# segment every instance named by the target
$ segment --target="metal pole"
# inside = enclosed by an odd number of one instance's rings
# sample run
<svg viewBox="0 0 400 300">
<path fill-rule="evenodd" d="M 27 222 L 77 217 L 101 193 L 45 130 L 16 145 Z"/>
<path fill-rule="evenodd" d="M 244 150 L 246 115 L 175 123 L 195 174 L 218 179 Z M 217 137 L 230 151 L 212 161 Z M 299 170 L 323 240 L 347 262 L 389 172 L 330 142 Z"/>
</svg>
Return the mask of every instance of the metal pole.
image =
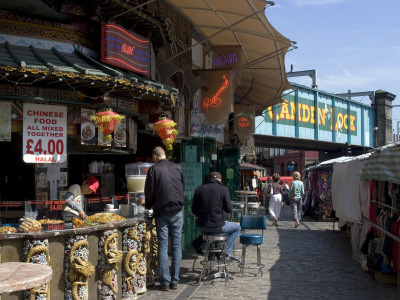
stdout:
<svg viewBox="0 0 400 300">
<path fill-rule="evenodd" d="M 263 11 L 268 7 L 266 7 L 256 11 L 249 15 L 226 27 L 207 37 L 184 50 L 164 60 L 157 64 L 158 65 L 162 64 L 163 62 L 168 61 L 188 51 L 198 45 L 221 33 L 244 21 L 261 12 L 262 11 Z"/>
<path fill-rule="evenodd" d="M 156 1 L 154 0 L 150 0 L 146 2 L 132 8 L 117 15 L 111 18 L 110 21 L 111 21 L 120 16 L 135 10 L 144 6 L 150 3 Z"/>
</svg>

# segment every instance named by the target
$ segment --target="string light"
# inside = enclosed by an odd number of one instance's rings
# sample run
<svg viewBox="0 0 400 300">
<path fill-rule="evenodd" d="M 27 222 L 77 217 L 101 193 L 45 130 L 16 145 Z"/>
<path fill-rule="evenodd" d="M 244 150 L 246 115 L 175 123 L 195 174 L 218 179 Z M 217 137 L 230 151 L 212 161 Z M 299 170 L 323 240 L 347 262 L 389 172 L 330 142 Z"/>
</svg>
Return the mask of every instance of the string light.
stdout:
<svg viewBox="0 0 400 300">
<path fill-rule="evenodd" d="M 46 69 L 26 68 L 21 65 L 21 68 L 9 66 L 0 66 L 0 69 L 13 72 L 12 71 L 28 72 L 35 75 L 42 74 L 44 75 L 30 82 L 19 82 L 23 79 L 25 79 L 29 76 L 26 73 L 19 81 L 15 81 L 8 79 L 9 74 L 7 71 L 4 75 L 0 74 L 1 78 L 9 83 L 16 85 L 23 85 L 28 86 L 39 81 L 44 80 L 47 76 L 52 75 L 59 77 L 58 82 L 63 81 L 76 93 L 81 96 L 94 100 L 107 96 L 114 91 L 118 84 L 125 86 L 126 88 L 131 87 L 142 91 L 145 90 L 146 92 L 141 94 L 139 98 L 140 99 L 145 95 L 151 94 L 148 92 L 152 92 L 154 96 L 158 94 L 170 96 L 173 103 L 178 96 L 177 89 L 173 88 L 171 92 L 165 90 L 163 85 L 153 82 L 147 81 L 145 83 L 138 83 L 138 78 L 125 79 L 120 75 L 116 77 L 112 78 L 105 76 L 102 77 L 94 74 L 91 75 L 87 74 L 88 70 L 79 74 L 62 72 L 54 66 Z M 107 87 L 110 85 L 110 81 L 115 83 L 112 89 L 102 95 L 94 97 L 85 94 L 80 91 L 77 91 L 75 87 L 70 84 L 67 80 L 75 78 L 75 82 L 79 82 L 78 79 L 87 80 L 93 80 L 89 85 L 94 85 L 94 80 L 99 80 L 106 83 Z M 48 83 L 52 84 L 58 81 Z M 158 88 L 153 86 L 160 86 Z"/>
</svg>

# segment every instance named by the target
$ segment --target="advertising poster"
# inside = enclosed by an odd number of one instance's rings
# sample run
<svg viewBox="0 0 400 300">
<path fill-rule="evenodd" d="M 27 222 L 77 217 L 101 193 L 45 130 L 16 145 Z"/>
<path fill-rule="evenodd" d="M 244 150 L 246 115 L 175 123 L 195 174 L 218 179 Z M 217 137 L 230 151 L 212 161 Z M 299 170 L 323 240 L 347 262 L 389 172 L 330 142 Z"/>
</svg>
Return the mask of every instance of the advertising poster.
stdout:
<svg viewBox="0 0 400 300">
<path fill-rule="evenodd" d="M 201 102 L 200 91 L 197 91 L 193 96 L 193 108 L 191 112 L 191 137 L 212 137 L 216 139 L 216 141 L 223 143 L 224 141 L 224 130 L 225 124 L 217 125 L 213 125 L 208 122 L 205 116 L 201 111 Z"/>
<path fill-rule="evenodd" d="M 3 141 L 10 142 L 11 140 L 11 102 L 1 102 L 0 105 L 0 142 Z"/>
<path fill-rule="evenodd" d="M 126 124 L 127 126 L 126 118 L 125 118 L 121 121 L 121 125 L 117 123 L 116 128 L 114 132 L 114 145 L 117 147 L 126 147 L 127 140 L 126 133 Z"/>
<path fill-rule="evenodd" d="M 67 139 L 67 110 L 66 106 L 49 105 L 24 103 L 23 110 L 24 115 L 23 130 L 23 160 L 28 163 L 64 163 L 67 157 L 67 147 L 66 143 Z"/>
<path fill-rule="evenodd" d="M 94 122 L 90 118 L 90 116 L 95 115 L 95 110 L 93 110 L 82 108 L 81 111 L 81 144 L 86 145 L 94 145 L 96 144 L 96 140 L 95 136 L 96 130 Z"/>
<path fill-rule="evenodd" d="M 129 148 L 133 150 L 134 153 L 136 153 L 138 145 L 137 136 L 137 125 L 136 121 L 132 118 L 129 118 L 128 127 L 129 125 Z"/>
</svg>

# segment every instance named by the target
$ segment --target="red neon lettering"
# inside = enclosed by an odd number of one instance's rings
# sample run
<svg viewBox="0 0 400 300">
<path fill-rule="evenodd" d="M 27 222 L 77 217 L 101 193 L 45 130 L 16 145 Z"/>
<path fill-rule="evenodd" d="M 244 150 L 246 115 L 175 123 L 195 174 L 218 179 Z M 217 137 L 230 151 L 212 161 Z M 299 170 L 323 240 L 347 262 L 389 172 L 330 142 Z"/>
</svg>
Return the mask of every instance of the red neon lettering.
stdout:
<svg viewBox="0 0 400 300">
<path fill-rule="evenodd" d="M 209 107 L 218 107 L 221 105 L 222 101 L 219 97 L 223 90 L 228 86 L 229 82 L 226 77 L 227 76 L 223 75 L 224 82 L 217 92 L 211 99 L 209 98 L 204 99 L 202 103 L 202 106 L 208 113 Z"/>
<path fill-rule="evenodd" d="M 145 73 L 149 72 L 147 71 L 138 69 L 127 63 L 119 59 L 111 57 L 106 57 L 105 59 L 111 60 L 115 60 L 121 63 L 126 65 L 132 69 L 133 69 L 139 72 Z"/>
<path fill-rule="evenodd" d="M 124 53 L 131 55 L 133 55 L 133 51 L 134 47 L 128 46 L 125 44 L 122 45 L 122 50 L 120 50 Z"/>
<path fill-rule="evenodd" d="M 110 27 L 115 28 L 123 32 L 127 35 L 136 40 L 143 43 L 148 43 L 149 41 L 139 39 L 130 34 L 126 31 L 117 26 L 113 25 L 105 25 L 105 27 Z"/>
<path fill-rule="evenodd" d="M 249 127 L 250 125 L 249 119 L 247 118 L 246 118 L 242 117 L 244 118 L 239 118 L 238 122 L 238 126 L 242 128 Z"/>
</svg>

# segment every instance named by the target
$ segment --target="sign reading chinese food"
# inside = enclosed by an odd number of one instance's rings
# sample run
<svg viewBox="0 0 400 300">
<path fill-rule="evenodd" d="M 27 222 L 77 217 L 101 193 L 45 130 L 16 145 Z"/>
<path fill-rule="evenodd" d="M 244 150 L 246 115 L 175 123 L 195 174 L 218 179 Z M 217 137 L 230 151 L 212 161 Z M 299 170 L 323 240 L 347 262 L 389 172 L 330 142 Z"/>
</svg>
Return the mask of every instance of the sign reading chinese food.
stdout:
<svg viewBox="0 0 400 300">
<path fill-rule="evenodd" d="M 34 104 L 24 103 L 23 110 L 23 160 L 28 163 L 61 163 L 65 162 L 67 155 L 67 147 L 66 143 L 67 131 L 67 110 L 66 106 Z"/>
<path fill-rule="evenodd" d="M 139 35 L 114 24 L 102 24 L 101 55 L 101 61 L 105 63 L 148 76 L 150 76 L 150 68 L 151 46 L 149 40 Z"/>
</svg>

